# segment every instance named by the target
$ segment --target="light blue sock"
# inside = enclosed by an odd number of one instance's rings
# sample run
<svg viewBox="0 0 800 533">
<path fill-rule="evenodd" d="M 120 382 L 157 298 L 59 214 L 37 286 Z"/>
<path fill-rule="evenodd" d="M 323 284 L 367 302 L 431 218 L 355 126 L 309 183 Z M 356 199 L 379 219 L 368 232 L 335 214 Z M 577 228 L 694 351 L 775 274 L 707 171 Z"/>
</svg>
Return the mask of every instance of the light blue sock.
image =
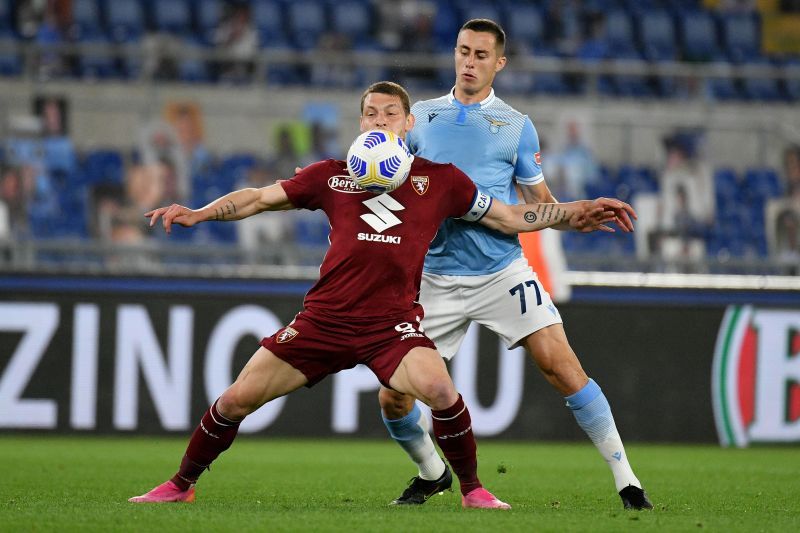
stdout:
<svg viewBox="0 0 800 533">
<path fill-rule="evenodd" d="M 421 479 L 432 480 L 438 479 L 444 472 L 445 466 L 438 454 L 428 431 L 428 422 L 426 417 L 422 416 L 422 412 L 416 402 L 409 414 L 402 418 L 393 420 L 382 417 L 391 437 L 406 451 L 411 459 L 417 464 Z"/>
<path fill-rule="evenodd" d="M 608 402 L 600 387 L 590 378 L 588 383 L 575 394 L 565 397 L 566 404 L 572 411 L 580 427 L 584 430 L 610 467 L 615 479 L 615 484 L 618 492 L 629 485 L 642 486 L 630 466 Z"/>
</svg>

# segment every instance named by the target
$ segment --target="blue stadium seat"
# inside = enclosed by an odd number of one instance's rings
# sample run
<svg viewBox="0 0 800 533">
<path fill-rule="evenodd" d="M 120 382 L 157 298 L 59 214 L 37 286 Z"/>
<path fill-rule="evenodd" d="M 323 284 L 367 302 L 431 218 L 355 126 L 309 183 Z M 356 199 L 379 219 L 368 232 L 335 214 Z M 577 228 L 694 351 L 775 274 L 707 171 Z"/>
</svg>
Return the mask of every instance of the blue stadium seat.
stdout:
<svg viewBox="0 0 800 533">
<path fill-rule="evenodd" d="M 145 30 L 145 24 L 144 15 L 140 3 L 136 1 L 124 0 L 109 0 L 106 7 L 108 27 L 110 36 L 115 42 L 124 42 L 139 41 Z"/>
<path fill-rule="evenodd" d="M 619 9 L 614 9 L 606 14 L 606 38 L 608 43 L 611 56 L 614 57 L 622 54 L 628 57 L 636 50 L 634 37 L 633 26 L 631 18 L 627 12 Z"/>
<path fill-rule="evenodd" d="M 260 46 L 267 48 L 285 48 L 288 44 L 286 33 L 286 27 L 283 14 L 282 5 L 276 0 L 255 0 L 252 5 L 252 17 L 257 29 L 259 36 Z"/>
<path fill-rule="evenodd" d="M 0 30 L 0 76 L 16 76 L 22 73 L 22 60 L 18 41 L 14 35 L 10 30 Z"/>
<path fill-rule="evenodd" d="M 510 43 L 518 43 L 532 49 L 538 53 L 539 47 L 544 43 L 544 18 L 540 10 L 535 6 L 531 4 L 515 4 L 513 5 L 508 5 L 505 14 L 507 24 L 505 28 Z"/>
<path fill-rule="evenodd" d="M 157 30 L 178 35 L 187 35 L 191 34 L 191 28 L 192 24 L 190 8 L 186 0 L 158 0 L 153 3 L 153 20 Z"/>
<path fill-rule="evenodd" d="M 78 59 L 78 74 L 81 78 L 104 79 L 116 76 L 118 72 L 115 61 L 115 57 L 109 53 L 110 43 L 110 39 L 103 34 L 95 34 L 87 35 L 83 38 L 82 43 L 87 46 L 81 53 Z"/>
<path fill-rule="evenodd" d="M 463 23 L 457 10 L 445 0 L 436 0 L 436 12 L 433 18 L 433 27 L 432 31 L 436 42 L 438 51 L 444 52 L 447 51 L 452 52 L 455 45 L 456 37 L 459 29 Z"/>
<path fill-rule="evenodd" d="M 712 15 L 706 11 L 691 11 L 680 13 L 680 42 L 683 52 L 683 58 L 690 61 L 716 61 L 725 59 L 720 47 L 716 23 Z"/>
<path fill-rule="evenodd" d="M 316 47 L 320 37 L 328 28 L 324 4 L 311 0 L 300 0 L 291 2 L 286 5 L 287 24 L 288 32 L 292 39 L 293 44 L 298 48 L 302 50 L 312 49 Z"/>
<path fill-rule="evenodd" d="M 104 28 L 101 20 L 100 13 L 96 0 L 72 0 L 72 38 L 78 41 L 82 41 L 85 36 L 95 36 L 99 34 L 104 34 Z"/>
<path fill-rule="evenodd" d="M 747 77 L 742 80 L 742 92 L 747 99 L 773 102 L 783 99 L 778 78 L 772 78 L 764 76 L 758 76 L 754 77 Z M 766 66 L 773 65 L 767 58 L 753 60 L 748 62 L 748 65 L 764 65 Z"/>
<path fill-rule="evenodd" d="M 648 10 L 636 18 L 638 26 L 641 44 L 644 56 L 647 60 L 656 61 L 674 60 L 677 54 L 675 26 L 671 16 L 664 10 Z"/>
<path fill-rule="evenodd" d="M 723 16 L 721 20 L 721 33 L 729 58 L 735 62 L 741 62 L 754 60 L 760 56 L 760 42 L 759 21 L 756 13 L 750 14 L 734 14 Z"/>
<path fill-rule="evenodd" d="M 53 137 L 49 138 L 45 138 L 42 142 L 43 158 L 48 171 L 65 173 L 69 174 L 75 171 L 77 167 L 77 159 L 74 147 L 71 141 L 65 137 Z"/>
<path fill-rule="evenodd" d="M 101 183 L 122 184 L 124 177 L 124 168 L 122 155 L 117 151 L 109 149 L 100 149 L 86 153 L 83 160 L 83 178 L 88 185 L 92 185 Z"/>
<path fill-rule="evenodd" d="M 0 2 L 0 34 L 11 31 L 13 26 L 12 19 L 11 2 L 7 0 Z"/>
<path fill-rule="evenodd" d="M 198 0 L 192 3 L 195 12 L 198 32 L 203 41 L 207 43 L 213 43 L 214 32 L 219 25 L 224 15 L 224 4 L 222 0 Z"/>
<path fill-rule="evenodd" d="M 466 2 L 459 2 L 459 6 L 463 22 L 474 19 L 483 18 L 492 20 L 504 26 L 503 16 L 500 10 L 495 6 L 496 2 L 476 1 L 467 0 Z"/>
<path fill-rule="evenodd" d="M 653 90 L 645 76 L 632 74 L 619 74 L 613 76 L 613 84 L 616 96 L 643 98 L 641 97 L 649 97 L 653 95 Z M 618 51 L 615 55 L 615 59 L 619 61 L 632 60 L 642 60 L 641 55 L 632 49 L 626 52 Z"/>
<path fill-rule="evenodd" d="M 332 29 L 336 32 L 349 36 L 353 43 L 354 48 L 361 49 L 367 48 L 375 46 L 373 35 L 373 22 L 374 16 L 369 5 L 357 0 L 347 0 L 349 1 L 335 2 L 330 4 Z"/>
<path fill-rule="evenodd" d="M 800 58 L 790 58 L 785 63 L 785 67 L 790 71 L 794 73 L 795 78 L 790 78 L 788 77 L 784 80 L 783 89 L 788 101 L 796 101 L 800 100 Z"/>
</svg>

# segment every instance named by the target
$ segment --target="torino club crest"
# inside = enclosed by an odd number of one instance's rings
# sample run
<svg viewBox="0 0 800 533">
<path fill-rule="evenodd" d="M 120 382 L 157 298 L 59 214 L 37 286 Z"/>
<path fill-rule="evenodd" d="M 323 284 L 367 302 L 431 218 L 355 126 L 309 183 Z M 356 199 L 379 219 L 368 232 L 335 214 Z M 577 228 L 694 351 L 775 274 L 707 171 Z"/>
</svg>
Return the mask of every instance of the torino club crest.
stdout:
<svg viewBox="0 0 800 533">
<path fill-rule="evenodd" d="M 712 387 L 715 420 L 720 441 L 723 446 L 746 446 L 751 442 L 800 442 L 800 310 L 761 309 L 749 306 L 732 306 L 727 309 L 717 337 L 712 373 Z"/>
</svg>

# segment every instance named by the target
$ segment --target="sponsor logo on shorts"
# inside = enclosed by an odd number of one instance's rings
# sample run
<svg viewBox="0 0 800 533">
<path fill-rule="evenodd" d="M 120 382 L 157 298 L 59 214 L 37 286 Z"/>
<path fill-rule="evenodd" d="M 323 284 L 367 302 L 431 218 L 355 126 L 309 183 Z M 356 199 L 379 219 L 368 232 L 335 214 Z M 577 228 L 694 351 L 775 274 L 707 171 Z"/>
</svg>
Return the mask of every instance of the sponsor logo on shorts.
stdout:
<svg viewBox="0 0 800 533">
<path fill-rule="evenodd" d="M 401 236 L 395 236 L 376 234 L 371 234 L 367 233 L 359 232 L 356 238 L 360 241 L 376 242 L 380 242 L 392 244 L 401 244 Z"/>
<path fill-rule="evenodd" d="M 411 181 L 414 189 L 416 193 L 420 195 L 424 195 L 427 191 L 429 187 L 429 176 L 412 176 Z"/>
<path fill-rule="evenodd" d="M 328 180 L 328 186 L 333 190 L 344 193 L 362 193 L 366 191 L 357 185 L 353 179 L 348 175 L 337 175 L 335 176 L 331 176 Z"/>
<path fill-rule="evenodd" d="M 290 341 L 297 336 L 299 332 L 293 328 L 288 325 L 282 332 L 278 334 L 276 339 L 278 343 L 285 343 Z"/>
</svg>

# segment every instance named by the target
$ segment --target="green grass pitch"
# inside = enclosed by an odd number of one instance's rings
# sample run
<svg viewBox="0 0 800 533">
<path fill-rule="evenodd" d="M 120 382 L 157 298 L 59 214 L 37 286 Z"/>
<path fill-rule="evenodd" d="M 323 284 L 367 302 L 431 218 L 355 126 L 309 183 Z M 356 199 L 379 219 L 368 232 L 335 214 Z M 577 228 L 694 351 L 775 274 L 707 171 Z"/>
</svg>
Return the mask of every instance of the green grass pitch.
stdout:
<svg viewBox="0 0 800 533">
<path fill-rule="evenodd" d="M 415 473 L 402 451 L 391 442 L 353 439 L 295 440 L 240 437 L 200 480 L 194 504 L 135 505 L 125 501 L 173 475 L 185 447 L 186 438 L 6 436 L 0 438 L 0 531 L 384 531 L 391 532 L 432 531 L 593 531 L 800 531 L 800 448 L 778 447 L 727 450 L 712 446 L 692 446 L 628 444 L 628 454 L 656 507 L 652 512 L 623 511 L 609 472 L 591 444 L 511 443 L 479 439 L 480 476 L 485 486 L 514 507 L 510 512 L 461 509 L 458 491 L 434 497 L 422 507 L 394 508 L 386 505 Z"/>
</svg>

